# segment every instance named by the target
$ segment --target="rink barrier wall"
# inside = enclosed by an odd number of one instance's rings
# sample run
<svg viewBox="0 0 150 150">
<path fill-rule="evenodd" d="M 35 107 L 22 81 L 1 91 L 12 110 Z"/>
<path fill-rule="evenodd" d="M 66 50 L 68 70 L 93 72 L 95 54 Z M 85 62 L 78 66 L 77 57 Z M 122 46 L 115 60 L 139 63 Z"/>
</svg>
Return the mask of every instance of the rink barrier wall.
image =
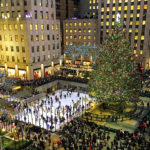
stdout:
<svg viewBox="0 0 150 150">
<path fill-rule="evenodd" d="M 46 84 L 45 84 L 41 86 L 36 87 L 36 90 L 43 93 L 47 93 L 47 90 L 51 88 L 55 88 L 55 90 L 58 89 L 62 89 L 60 88 L 64 89 L 67 89 L 71 87 L 76 87 L 77 92 L 78 90 L 81 91 L 85 90 L 86 91 L 88 87 L 88 84 L 75 82 L 71 81 L 57 80 L 54 81 Z"/>
<path fill-rule="evenodd" d="M 24 101 L 31 102 L 39 99 L 46 96 L 46 94 L 45 93 L 41 93 L 37 95 L 33 95 L 32 97 L 25 99 L 24 100 Z"/>
</svg>

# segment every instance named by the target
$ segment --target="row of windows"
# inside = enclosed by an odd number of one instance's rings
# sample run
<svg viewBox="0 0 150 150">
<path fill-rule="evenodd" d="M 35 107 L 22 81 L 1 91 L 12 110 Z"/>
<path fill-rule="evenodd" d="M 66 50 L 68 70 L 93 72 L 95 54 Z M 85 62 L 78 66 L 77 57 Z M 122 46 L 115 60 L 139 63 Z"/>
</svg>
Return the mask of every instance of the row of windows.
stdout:
<svg viewBox="0 0 150 150">
<path fill-rule="evenodd" d="M 106 3 L 109 4 L 110 4 L 111 1 L 114 5 L 116 2 L 122 3 L 122 1 L 125 1 L 123 2 L 128 3 L 130 1 L 128 0 L 107 0 Z M 131 0 L 131 3 L 135 1 L 136 0 Z M 136 1 L 141 2 L 143 0 L 138 0 Z M 143 1 L 148 1 L 146 0 L 145 0 Z M 102 1 L 100 2 L 105 2 L 103 1 Z"/>
<path fill-rule="evenodd" d="M 3 1 L 5 0 L 0 0 L 0 7 L 5 7 L 12 6 L 10 7 L 14 6 L 18 6 L 22 5 L 27 6 L 28 4 L 27 5 L 27 0 L 16 0 L 16 2 L 15 4 L 15 0 L 7 0 Z M 38 5 L 42 7 L 44 6 L 47 7 L 49 6 L 49 0 L 40 0 L 39 4 L 38 1 L 39 0 L 33 0 L 34 4 L 34 6 L 37 6 Z M 54 6 L 54 4 L 53 0 L 51 0 L 51 8 L 55 7 Z"/>
<path fill-rule="evenodd" d="M 36 52 L 40 52 L 40 50 L 45 51 L 46 48 L 45 45 L 40 46 L 42 47 L 38 46 L 35 46 L 37 47 L 33 46 L 31 47 L 31 51 L 32 53 Z M 53 43 L 52 48 L 54 50 L 59 49 L 59 43 L 55 44 L 56 43 Z M 51 49 L 51 46 L 49 44 L 47 48 L 50 52 Z"/>
<path fill-rule="evenodd" d="M 32 57 L 32 63 L 34 63 L 42 61 L 46 61 L 46 55 L 44 55 L 42 56 Z M 59 54 L 54 55 L 52 56 L 53 55 L 47 55 L 49 61 L 53 56 L 53 60 L 55 58 L 57 58 L 59 57 Z"/>
<path fill-rule="evenodd" d="M 111 25 L 114 26 L 115 24 L 114 20 L 113 22 L 107 22 L 109 21 L 105 22 L 105 25 L 103 21 L 101 21 L 101 26 L 106 25 L 107 26 Z M 129 25 L 133 25 L 135 23 L 135 25 L 139 25 L 140 22 L 139 21 L 133 22 L 134 21 L 131 21 L 130 20 Z M 142 23 L 142 25 L 145 25 L 146 23 L 145 19 Z"/>
<path fill-rule="evenodd" d="M 45 36 L 42 34 L 41 36 L 37 35 L 33 36 L 35 35 L 31 35 L 30 40 L 31 38 L 32 43 L 34 41 L 39 41 L 41 39 L 43 42 L 45 40 Z M 50 35 L 47 35 L 47 40 L 50 40 Z M 52 40 L 55 40 L 55 35 L 52 35 Z M 57 35 L 56 38 L 56 40 L 59 40 L 59 35 Z"/>
<path fill-rule="evenodd" d="M 65 37 L 67 41 L 69 38 L 70 40 L 74 39 L 75 41 L 78 37 L 79 41 L 80 39 L 87 40 L 87 39 L 90 40 L 93 38 L 95 41 L 96 37 L 94 36 L 84 36 L 78 35 L 80 36 L 73 35 L 75 36 L 70 35 L 72 36 L 67 36 Z"/>
<path fill-rule="evenodd" d="M 5 12 L 1 11 L 0 16 L 0 18 L 4 19 L 13 18 L 17 18 L 17 20 L 23 17 L 28 18 L 32 18 L 32 14 L 30 12 L 29 14 L 27 10 L 23 11 L 19 11 L 21 10 L 17 11 L 7 11 Z M 40 18 L 38 19 L 48 19 L 46 20 L 50 19 L 51 16 L 51 20 L 54 20 L 54 13 L 52 12 L 50 12 L 50 15 L 48 11 L 44 12 L 43 11 L 39 11 L 35 10 L 34 13 L 34 18 L 36 19 Z"/>
<path fill-rule="evenodd" d="M 27 6 L 27 0 L 21 0 L 23 1 L 19 0 L 16 0 L 16 2 L 15 4 L 15 0 L 7 0 L 3 1 L 5 0 L 0 0 L 0 7 L 4 7 L 13 6 L 17 5 L 15 6 L 20 6 L 21 4 L 25 6 Z"/>
<path fill-rule="evenodd" d="M 39 24 L 32 25 L 34 24 L 30 24 L 30 30 L 38 30 L 40 28 L 42 30 L 46 29 L 45 28 L 44 24 L 38 25 Z M 58 30 L 59 28 L 58 24 L 56 24 L 56 27 L 53 23 L 51 26 L 52 31 L 53 30 L 56 30 L 54 29 Z M 48 31 L 50 28 L 48 23 L 46 27 Z M 40 26 L 40 27 L 39 28 L 39 26 Z"/>
<path fill-rule="evenodd" d="M 22 60 L 20 60 L 20 57 L 16 56 L 18 57 L 12 56 L 6 56 L 6 59 L 3 54 L 2 56 L 1 54 L 1 60 L 3 61 L 7 60 L 6 61 L 19 62 L 17 63 L 23 62 L 21 63 L 26 63 L 26 57 L 22 57 Z"/>
<path fill-rule="evenodd" d="M 3 31 L 7 30 L 11 30 L 9 31 L 14 30 L 24 30 L 24 25 L 22 24 L 13 24 L 15 25 L 10 24 L 6 25 L 8 24 L 2 24 L 4 25 L 0 25 L 0 30 L 5 30 Z M 33 31 L 31 30 L 36 30 L 37 31 L 39 29 L 44 30 L 46 28 L 48 30 L 50 30 L 50 26 L 48 23 L 47 25 L 41 24 L 42 25 L 34 24 L 36 25 L 30 24 L 30 30 Z M 52 31 L 53 30 L 56 30 L 54 29 L 58 30 L 59 28 L 58 24 L 56 24 L 56 27 L 53 23 L 51 26 Z"/>
<path fill-rule="evenodd" d="M 0 45 L 0 51 L 6 50 L 4 51 L 9 52 L 9 51 L 12 52 L 16 52 L 14 51 L 19 52 L 25 53 L 25 47 L 23 46 L 15 46 L 17 47 L 12 46 L 8 47 L 9 46 L 2 47 L 4 46 Z M 36 47 L 32 46 L 31 50 L 33 54 L 35 51 L 40 52 L 40 50 L 45 51 L 46 48 L 45 45 L 41 45 L 43 46 L 38 46 Z M 52 46 L 53 50 L 59 49 L 59 43 L 55 44 L 54 42 Z M 49 44 L 47 48 L 49 49 L 47 50 L 51 50 L 51 46 Z"/>
<path fill-rule="evenodd" d="M 21 36 L 17 35 L 13 35 L 15 36 L 9 35 L 4 35 L 4 36 L 3 38 L 0 34 L 0 41 L 4 40 L 5 41 L 12 41 L 21 42 L 19 41 L 24 42 L 25 40 L 24 35 L 19 35 Z"/>
<path fill-rule="evenodd" d="M 83 45 L 88 45 L 89 47 L 90 45 L 96 45 L 96 42 L 93 43 L 93 42 L 91 43 L 91 42 L 81 42 Z M 74 43 L 73 42 L 69 42 L 68 41 L 65 43 L 66 45 L 73 45 Z M 76 44 L 76 43 L 75 43 Z"/>
<path fill-rule="evenodd" d="M 82 22 L 84 23 L 80 22 L 79 23 L 75 22 L 73 23 L 71 22 L 67 23 L 65 23 L 65 25 L 66 27 L 71 26 L 69 27 L 75 26 L 76 28 L 77 24 L 79 26 L 88 26 L 86 25 L 91 26 L 91 22 Z"/>
<path fill-rule="evenodd" d="M 84 33 L 91 33 L 91 29 L 77 29 L 79 30 L 75 29 L 74 30 L 70 29 L 71 30 L 66 29 L 65 32 L 68 33 L 69 32 L 70 33 L 74 33 L 72 32 L 77 33 L 78 32 L 79 33 L 83 32 Z M 93 31 L 95 34 L 96 30 L 96 29 L 94 29 Z"/>
<path fill-rule="evenodd" d="M 90 5 L 91 3 L 96 4 L 94 3 L 99 3 L 99 0 L 89 0 Z"/>
<path fill-rule="evenodd" d="M 25 47 L 23 45 L 22 47 L 16 46 L 17 47 L 9 46 L 11 47 L 6 46 L 3 48 L 1 44 L 0 47 L 0 51 L 6 50 L 4 51 L 9 51 L 9 48 L 11 52 L 14 52 L 16 48 L 16 52 L 20 52 L 21 49 L 22 53 L 25 53 Z"/>
<path fill-rule="evenodd" d="M 111 18 L 115 19 L 116 17 L 116 15 L 115 14 L 111 15 L 107 14 L 106 17 L 107 19 Z M 131 18 L 133 18 L 134 16 L 134 14 L 132 13 L 128 16 Z M 139 18 L 140 17 L 140 13 L 137 13 L 135 17 L 136 17 Z M 127 13 L 126 13 L 122 16 L 125 18 L 127 18 Z M 101 19 L 105 18 L 104 17 L 104 15 L 101 15 Z"/>
<path fill-rule="evenodd" d="M 24 35 L 19 35 L 21 36 L 17 35 L 13 35 L 15 36 L 9 35 L 4 35 L 4 36 L 3 38 L 0 34 L 0 41 L 4 40 L 5 41 L 11 41 L 20 42 L 24 42 L 25 40 L 25 39 Z M 44 41 L 45 39 L 45 35 L 43 34 L 41 35 L 34 35 L 36 36 L 31 35 L 31 41 L 37 41 L 41 40 Z M 50 35 L 47 35 L 47 40 L 50 40 Z M 52 40 L 55 40 L 55 35 L 52 35 Z M 57 35 L 56 38 L 56 40 L 59 40 L 59 35 Z"/>
<path fill-rule="evenodd" d="M 109 8 L 111 7 L 107 7 L 106 10 L 107 11 L 109 12 L 110 10 L 114 11 L 118 10 L 119 11 L 124 10 L 125 11 L 129 10 L 128 6 L 123 6 L 125 7 L 119 6 L 117 10 L 117 7 L 113 6 L 115 7 Z M 137 5 L 136 10 L 140 10 L 141 9 L 141 5 Z M 130 10 L 134 10 L 134 5 L 132 5 L 130 9 Z M 147 4 L 145 4 L 144 7 L 144 9 L 147 9 Z M 104 7 L 102 7 L 101 10 L 101 12 L 104 12 Z M 93 7 L 94 7 L 94 6 L 93 5 Z"/>
</svg>

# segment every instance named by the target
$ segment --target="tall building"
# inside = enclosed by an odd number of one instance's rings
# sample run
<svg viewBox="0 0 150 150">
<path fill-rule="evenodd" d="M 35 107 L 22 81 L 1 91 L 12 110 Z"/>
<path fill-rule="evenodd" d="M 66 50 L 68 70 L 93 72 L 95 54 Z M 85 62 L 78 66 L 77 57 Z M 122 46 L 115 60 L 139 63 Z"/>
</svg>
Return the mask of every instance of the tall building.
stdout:
<svg viewBox="0 0 150 150">
<path fill-rule="evenodd" d="M 79 11 L 78 16 L 80 16 L 82 18 L 97 18 L 98 16 L 98 9 L 99 5 L 98 7 L 99 1 L 100 0 L 79 0 L 78 9 Z"/>
<path fill-rule="evenodd" d="M 66 46 L 71 44 L 76 45 L 97 45 L 97 19 L 67 19 L 62 23 L 64 23 L 63 28 L 64 26 L 64 41 L 63 39 L 65 47 L 63 48 L 66 48 Z"/>
<path fill-rule="evenodd" d="M 133 53 L 136 55 L 134 56 L 139 58 L 139 60 L 146 69 L 150 68 L 150 0 L 103 0 L 99 1 L 99 11 L 98 15 L 99 30 L 98 41 L 99 41 L 101 45 L 105 39 L 105 37 L 109 34 L 115 23 L 115 19 L 117 14 L 121 15 L 120 16 L 120 22 L 126 26 L 127 32 L 127 36 L 128 36 L 131 43 L 132 49 L 133 47 Z"/>
<path fill-rule="evenodd" d="M 61 53 L 60 30 L 60 24 L 58 20 L 56 20 L 56 15 L 55 0 L 21 0 L 23 1 L 17 0 L 0 0 L 0 65 L 1 63 L 0 69 L 7 72 L 9 77 L 18 77 L 24 79 L 31 79 L 46 76 L 44 74 L 53 73 L 54 64 L 58 63 L 58 59 Z"/>
<path fill-rule="evenodd" d="M 76 16 L 77 15 L 78 7 L 77 9 L 78 5 L 78 1 L 80 0 L 56 0 L 56 15 L 57 19 L 60 19 L 61 23 L 67 18 L 71 18 Z"/>
</svg>

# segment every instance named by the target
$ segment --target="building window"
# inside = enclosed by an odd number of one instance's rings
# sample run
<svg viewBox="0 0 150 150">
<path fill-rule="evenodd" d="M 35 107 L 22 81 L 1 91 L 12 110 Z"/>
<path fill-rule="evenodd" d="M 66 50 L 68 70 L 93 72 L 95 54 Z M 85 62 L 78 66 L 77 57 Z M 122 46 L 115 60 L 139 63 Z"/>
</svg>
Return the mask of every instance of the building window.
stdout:
<svg viewBox="0 0 150 150">
<path fill-rule="evenodd" d="M 26 59 L 27 58 L 23 57 L 23 63 L 26 63 Z"/>
<path fill-rule="evenodd" d="M 34 53 L 34 46 L 32 46 L 32 53 Z"/>
<path fill-rule="evenodd" d="M 24 35 L 21 35 L 21 42 L 24 42 Z"/>
<path fill-rule="evenodd" d="M 25 53 L 25 47 L 23 45 L 22 50 L 22 52 Z"/>
<path fill-rule="evenodd" d="M 18 42 L 19 40 L 19 39 L 18 35 L 15 35 L 15 41 Z"/>
<path fill-rule="evenodd" d="M 14 51 L 14 47 L 12 46 L 10 48 L 12 53 Z"/>
<path fill-rule="evenodd" d="M 12 58 L 12 62 L 15 62 L 15 59 L 13 55 Z"/>
<path fill-rule="evenodd" d="M 34 14 L 36 20 L 37 18 L 37 11 L 35 9 Z"/>
<path fill-rule="evenodd" d="M 16 46 L 16 52 L 19 52 L 19 46 Z"/>
<path fill-rule="evenodd" d="M 43 44 L 42 49 L 42 51 L 45 51 L 45 46 Z"/>
</svg>

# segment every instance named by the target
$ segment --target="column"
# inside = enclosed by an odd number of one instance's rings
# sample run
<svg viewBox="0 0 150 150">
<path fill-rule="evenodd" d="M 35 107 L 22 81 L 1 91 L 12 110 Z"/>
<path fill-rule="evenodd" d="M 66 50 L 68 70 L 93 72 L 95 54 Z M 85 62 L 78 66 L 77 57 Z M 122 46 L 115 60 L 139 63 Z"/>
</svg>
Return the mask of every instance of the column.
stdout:
<svg viewBox="0 0 150 150">
<path fill-rule="evenodd" d="M 15 77 L 18 77 L 18 66 L 19 65 L 15 64 Z"/>
<path fill-rule="evenodd" d="M 45 65 L 41 64 L 41 77 L 44 78 L 44 66 Z"/>
</svg>

